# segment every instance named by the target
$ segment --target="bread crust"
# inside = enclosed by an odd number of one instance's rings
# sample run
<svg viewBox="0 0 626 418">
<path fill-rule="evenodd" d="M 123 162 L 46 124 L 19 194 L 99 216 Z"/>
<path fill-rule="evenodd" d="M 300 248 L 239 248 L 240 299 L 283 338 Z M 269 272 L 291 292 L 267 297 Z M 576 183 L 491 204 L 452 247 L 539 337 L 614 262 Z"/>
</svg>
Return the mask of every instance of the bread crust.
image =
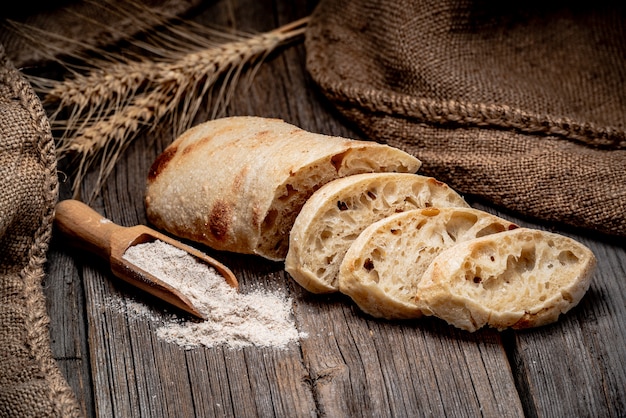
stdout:
<svg viewBox="0 0 626 418">
<path fill-rule="evenodd" d="M 277 119 L 241 116 L 208 121 L 187 131 L 166 148 L 153 164 L 148 175 L 145 204 L 148 220 L 157 227 L 180 237 L 205 244 L 215 249 L 240 253 L 255 254 L 274 260 L 283 260 L 287 251 L 289 233 L 295 217 L 306 200 L 320 186 L 336 178 L 363 172 L 382 171 L 416 172 L 421 164 L 418 159 L 398 149 L 368 141 L 360 141 L 311 133 Z"/>
<path fill-rule="evenodd" d="M 557 321 L 559 316 L 577 305 L 589 288 L 596 264 L 596 257 L 587 247 L 568 237 L 544 231 L 524 228 L 519 229 L 462 243 L 443 252 L 435 258 L 418 284 L 416 302 L 424 307 L 423 312 L 443 319 L 453 326 L 472 332 L 486 326 L 501 330 L 507 328 L 521 329 L 545 325 Z"/>
<path fill-rule="evenodd" d="M 292 278 L 307 290 L 314 293 L 330 293 L 339 291 L 338 277 L 339 268 L 344 255 L 350 245 L 363 230 L 371 224 L 390 215 L 409 210 L 432 207 L 470 207 L 462 197 L 445 184 L 431 177 L 405 173 L 367 173 L 346 177 L 329 182 L 314 193 L 304 205 L 296 219 L 290 234 L 290 243 L 285 262 L 285 268 Z"/>
<path fill-rule="evenodd" d="M 339 290 L 352 298 L 361 310 L 375 317 L 390 319 L 403 319 L 418 318 L 422 316 L 424 307 L 415 297 L 421 278 L 433 259 L 443 251 L 460 243 L 483 236 L 500 233 L 519 227 L 514 223 L 483 211 L 467 207 L 441 207 L 407 211 L 393 215 L 374 223 L 365 229 L 354 241 L 347 251 L 340 266 L 339 279 Z"/>
</svg>

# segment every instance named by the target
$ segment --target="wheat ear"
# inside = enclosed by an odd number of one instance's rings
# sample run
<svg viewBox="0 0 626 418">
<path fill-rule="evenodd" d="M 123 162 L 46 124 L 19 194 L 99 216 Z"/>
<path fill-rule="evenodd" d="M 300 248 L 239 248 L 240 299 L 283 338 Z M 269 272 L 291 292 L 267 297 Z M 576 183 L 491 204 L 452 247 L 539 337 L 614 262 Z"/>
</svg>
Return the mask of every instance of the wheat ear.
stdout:
<svg viewBox="0 0 626 418">
<path fill-rule="evenodd" d="M 58 158 L 72 157 L 76 164 L 72 188 L 77 196 L 84 176 L 99 160 L 99 175 L 91 198 L 98 193 L 105 179 L 109 176 L 121 154 L 141 130 L 166 123 L 171 124 L 174 138 L 191 126 L 203 101 L 215 93 L 217 97 L 213 104 L 211 118 L 221 116 L 241 75 L 246 70 L 252 70 L 279 46 L 302 35 L 309 19 L 305 18 L 269 32 L 253 35 L 240 34 L 227 42 L 218 42 L 208 39 L 206 31 L 197 37 L 198 26 L 188 31 L 181 24 L 166 38 L 160 35 L 157 43 L 151 43 L 151 53 L 157 48 L 166 48 L 169 52 L 166 57 L 158 59 L 143 57 L 137 59 L 103 60 L 98 62 L 98 67 L 84 73 L 73 71 L 73 77 L 58 82 L 41 79 L 33 80 L 47 105 L 55 105 L 49 118 L 56 133 Z M 189 51 L 190 38 L 196 41 L 193 50 Z M 148 49 L 148 45 L 142 44 L 141 48 Z"/>
<path fill-rule="evenodd" d="M 71 136 L 67 136 L 58 147 L 61 155 L 79 153 L 84 161 L 74 180 L 74 190 L 78 190 L 81 179 L 96 157 L 100 156 L 101 162 L 98 183 L 102 183 L 110 174 L 121 152 L 129 145 L 133 135 L 145 126 L 156 126 L 156 122 L 168 117 L 173 129 L 172 136 L 176 137 L 191 125 L 201 105 L 201 101 L 216 83 L 217 79 L 222 78 L 222 86 L 220 94 L 221 106 L 214 106 L 211 118 L 217 117 L 224 106 L 229 101 L 228 86 L 233 87 L 244 66 L 251 65 L 285 40 L 285 34 L 268 33 L 260 35 L 243 41 L 230 43 L 216 48 L 190 54 L 177 62 L 153 67 L 140 62 L 139 66 L 153 69 L 148 81 L 155 88 L 138 93 L 132 86 L 122 103 L 115 103 L 117 110 L 107 117 L 96 117 L 91 122 L 82 124 L 78 121 L 71 121 L 72 125 L 80 128 Z M 104 94 L 111 94 L 110 90 L 104 90 Z M 79 101 L 86 100 L 78 96 Z M 115 95 L 107 100 L 113 100 Z M 98 114 L 106 111 L 99 110 Z"/>
</svg>

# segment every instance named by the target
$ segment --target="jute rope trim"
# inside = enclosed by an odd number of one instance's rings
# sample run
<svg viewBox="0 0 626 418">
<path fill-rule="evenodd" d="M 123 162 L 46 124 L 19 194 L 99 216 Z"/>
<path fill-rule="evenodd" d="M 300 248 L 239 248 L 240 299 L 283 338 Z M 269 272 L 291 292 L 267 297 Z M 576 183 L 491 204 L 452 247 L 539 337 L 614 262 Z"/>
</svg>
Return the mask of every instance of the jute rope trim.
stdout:
<svg viewBox="0 0 626 418">
<path fill-rule="evenodd" d="M 25 323 L 28 341 L 21 341 L 30 352 L 30 356 L 35 360 L 48 384 L 49 398 L 56 406 L 59 416 L 68 417 L 80 417 L 81 413 L 75 398 L 52 356 L 49 335 L 49 318 L 47 314 L 44 295 L 41 284 L 45 274 L 44 267 L 51 238 L 55 204 L 58 197 L 58 184 L 55 146 L 51 133 L 49 123 L 41 104 L 31 87 L 7 59 L 3 48 L 0 44 L 0 82 L 10 88 L 13 96 L 30 115 L 30 123 L 37 135 L 36 143 L 44 173 L 42 187 L 45 209 L 35 233 L 32 245 L 28 249 L 28 262 L 18 274 L 23 284 L 22 295 L 26 312 Z"/>
<path fill-rule="evenodd" d="M 355 105 L 368 110 L 373 113 L 382 113 L 409 118 L 414 118 L 427 123 L 439 125 L 487 127 L 512 130 L 531 134 L 558 137 L 599 149 L 614 150 L 626 150 L 626 131 L 609 127 L 601 127 L 589 122 L 579 122 L 572 119 L 555 117 L 548 115 L 539 115 L 506 105 L 493 105 L 452 100 L 443 101 L 425 98 L 417 98 L 397 93 L 387 94 L 387 92 L 358 86 L 346 86 L 330 81 L 329 77 L 316 73 L 316 80 L 333 100 L 344 104 Z"/>
</svg>

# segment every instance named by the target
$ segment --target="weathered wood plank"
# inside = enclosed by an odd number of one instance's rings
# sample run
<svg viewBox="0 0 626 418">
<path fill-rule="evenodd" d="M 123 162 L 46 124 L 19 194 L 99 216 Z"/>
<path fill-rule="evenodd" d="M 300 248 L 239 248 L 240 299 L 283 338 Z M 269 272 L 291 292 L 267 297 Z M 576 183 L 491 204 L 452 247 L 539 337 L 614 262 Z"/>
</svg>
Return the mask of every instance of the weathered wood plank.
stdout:
<svg viewBox="0 0 626 418">
<path fill-rule="evenodd" d="M 599 261 L 598 269 L 590 290 L 579 306 L 565 316 L 556 324 L 529 332 L 523 332 L 516 335 L 515 359 L 519 372 L 527 383 L 532 403 L 529 399 L 529 408 L 539 416 L 584 416 L 607 417 L 625 416 L 626 412 L 626 313 L 626 252 L 624 248 L 578 237 L 593 249 Z"/>
<path fill-rule="evenodd" d="M 92 369 L 96 386 L 95 397 L 98 411 L 104 416 L 191 416 L 274 416 L 289 416 L 293 413 L 314 411 L 315 407 L 305 379 L 307 374 L 302 365 L 298 347 L 275 352 L 265 349 L 245 349 L 236 351 L 223 349 L 200 349 L 188 351 L 160 341 L 155 337 L 154 326 L 142 319 L 128 319 L 108 302 L 112 297 L 119 300 L 137 293 L 105 272 L 95 278 L 85 273 L 87 291 L 90 302 L 90 345 L 92 349 Z M 112 181 L 124 183 L 124 179 L 130 179 L 127 184 L 108 185 L 103 195 L 106 216 L 117 223 L 129 226 L 138 223 L 143 215 L 142 208 L 143 183 L 131 179 L 143 178 L 154 157 L 134 159 L 138 155 L 146 155 L 140 144 L 128 150 L 128 159 L 112 177 Z M 221 373 L 225 379 L 214 380 L 206 367 L 197 369 L 189 366 L 188 357 L 193 352 L 205 357 L 204 363 L 215 365 L 225 362 L 225 368 Z M 249 285 L 254 285 L 264 269 L 247 266 L 247 272 L 234 268 L 241 280 L 242 292 Z M 221 398 L 192 396 L 207 388 L 199 387 L 197 382 L 208 380 L 213 388 L 226 385 L 225 390 L 212 394 L 220 394 Z M 272 272 L 268 271 L 266 280 L 284 288 L 284 280 L 278 281 L 271 278 Z M 98 385 L 108 381 L 108 387 L 100 392 Z M 160 315 L 157 305 L 152 315 Z M 129 193 L 117 193 L 127 189 Z"/>
<path fill-rule="evenodd" d="M 523 405 L 528 416 L 583 416 L 606 417 L 623 416 L 626 412 L 626 319 L 626 244 L 622 239 L 593 234 L 588 232 L 556 229 L 555 232 L 572 237 L 586 245 L 594 252 L 598 261 L 596 272 L 589 290 L 579 305 L 561 317 L 557 323 L 540 328 L 510 333 L 512 340 L 507 346 Z M 476 207 L 495 213 L 523 226 L 542 229 L 555 229 L 476 203 Z"/>
<path fill-rule="evenodd" d="M 484 354 L 477 347 L 478 338 L 472 337 L 470 344 L 445 344 L 433 351 L 433 344 L 441 344 L 441 339 L 457 334 L 444 326 L 443 333 L 423 331 L 423 323 L 409 325 L 373 321 L 359 313 L 346 297 L 309 295 L 294 285 L 294 293 L 297 297 L 296 316 L 301 330 L 313 336 L 301 342 L 304 359 L 310 372 L 321 414 L 331 416 L 351 415 L 370 416 L 389 416 L 407 414 L 449 413 L 462 412 L 472 415 L 480 414 L 482 410 L 496 412 L 501 416 L 522 416 L 522 409 L 505 352 L 500 342 L 491 345 L 491 351 L 483 347 Z M 260 72 L 251 88 L 247 103 L 258 98 L 266 105 L 258 109 L 266 115 L 282 117 L 307 129 L 318 132 L 356 137 L 355 133 L 337 121 L 312 93 L 315 89 L 303 72 L 304 55 L 297 56 L 294 52 L 303 52 L 296 47 L 280 54 L 290 71 L 277 72 L 272 65 L 268 65 Z M 482 367 L 467 368 L 467 358 L 474 358 Z M 425 381 L 438 390 L 423 390 Z M 282 91 L 285 96 L 279 100 L 271 95 Z M 415 367 L 415 358 L 424 362 L 422 367 Z M 428 370 L 434 370 L 434 376 L 428 376 Z M 498 402 L 493 403 L 495 392 L 498 396 Z M 398 397 L 398 391 L 404 391 L 403 396 Z M 442 354 L 449 357 L 442 362 Z M 409 376 L 405 373 L 409 370 L 414 372 Z"/>
<path fill-rule="evenodd" d="M 301 328 L 312 336 L 301 342 L 304 357 L 310 370 L 321 411 L 331 417 L 348 410 L 351 416 L 417 416 L 432 415 L 436 416 L 460 414 L 466 416 L 485 415 L 510 416 L 523 416 L 522 409 L 505 353 L 497 333 L 493 331 L 480 332 L 472 335 L 455 330 L 430 319 L 403 322 L 374 320 L 361 314 L 347 298 L 338 295 L 330 296 L 301 295 L 296 310 Z"/>
<path fill-rule="evenodd" d="M 223 348 L 185 350 L 157 339 L 152 322 L 127 316 L 110 304 L 112 298 L 126 303 L 135 292 L 109 275 L 106 264 L 83 254 L 79 262 L 59 241 L 53 242 L 48 293 L 53 324 L 55 355 L 65 365 L 69 381 L 90 414 L 111 417 L 226 416 L 505 416 L 626 416 L 626 255 L 624 245 L 601 237 L 575 236 L 593 249 L 599 260 L 598 273 L 582 304 L 552 326 L 520 332 L 484 330 L 471 334 L 454 329 L 432 318 L 413 321 L 381 321 L 364 316 L 347 297 L 339 295 L 313 295 L 300 288 L 283 270 L 281 265 L 245 255 L 211 253 L 235 270 L 244 292 L 257 286 L 283 292 L 293 298 L 295 319 L 300 331 L 309 334 L 299 345 L 283 350 L 253 348 L 234 350 Z M 359 133 L 336 115 L 311 83 L 304 68 L 305 49 L 300 44 L 273 55 L 261 68 L 249 90 L 239 89 L 227 113 L 278 117 L 312 131 L 354 137 Z M 142 199 L 147 168 L 172 138 L 159 131 L 151 138 L 141 139 L 127 150 L 94 207 L 120 225 L 146 223 Z M 302 16 L 312 8 L 309 2 L 259 1 L 212 1 L 202 19 L 245 29 L 268 30 Z M 155 316 L 161 315 L 162 305 L 142 297 Z M 88 334 L 80 318 L 85 308 Z M 85 296 L 83 303 L 80 282 L 83 277 Z M 498 213 L 492 208 L 474 205 Z"/>
<path fill-rule="evenodd" d="M 290 358 L 283 353 L 251 348 L 229 353 L 225 357 L 230 397 L 234 396 L 232 414 L 238 416 L 283 416 L 313 414 L 332 416 L 392 416 L 407 413 L 479 414 L 483 410 L 502 408 L 502 416 L 521 416 L 521 409 L 505 354 L 498 341 L 493 352 L 482 359 L 474 336 L 467 345 L 448 335 L 456 331 L 434 324 L 436 331 L 421 328 L 422 324 L 390 324 L 373 321 L 360 314 L 345 297 L 340 297 L 333 303 L 312 297 L 293 285 L 287 275 L 278 270 L 278 280 L 268 280 L 262 269 L 282 268 L 247 256 L 237 271 L 243 279 L 242 286 L 260 283 L 278 288 L 288 285 L 297 298 L 295 314 L 301 330 L 312 336 L 302 341 L 302 359 L 297 349 Z M 175 350 L 168 350 L 149 337 L 150 330 L 139 322 L 127 323 L 110 311 L 107 315 L 92 315 L 92 329 L 108 331 L 91 333 L 90 344 L 92 348 L 94 382 L 110 382 L 114 387 L 95 394 L 98 410 L 105 415 L 135 416 L 155 411 L 164 416 L 171 416 L 170 411 L 193 412 L 186 409 L 195 404 L 195 411 L 212 412 L 188 396 L 195 374 Z M 262 67 L 251 88 L 231 105 L 232 111 L 274 117 L 298 119 L 309 128 L 324 126 L 335 134 L 348 131 L 322 110 L 301 99 L 300 91 L 307 91 L 303 66 L 304 52 L 299 46 Z M 131 225 L 143 221 L 142 198 L 145 174 L 151 162 L 171 138 L 165 138 L 151 151 L 139 143 L 131 147 L 107 184 L 103 194 L 103 207 L 108 217 L 118 224 Z M 87 284 L 92 306 L 106 306 L 106 299 L 117 291 L 105 285 Z M 479 388 L 489 388 L 486 393 L 493 393 L 488 376 L 508 395 L 493 405 L 494 395 L 484 396 Z M 482 367 L 467 368 L 467 358 L 475 358 Z M 228 405 L 228 398 L 210 399 L 213 404 Z M 277 376 L 275 363 L 282 364 L 285 373 Z M 292 63 L 292 73 L 284 72 L 285 61 Z M 213 358 L 212 350 L 205 350 L 207 358 Z M 420 359 L 421 368 L 414 365 L 414 359 Z M 305 380 L 309 375 L 313 386 L 307 385 Z M 320 327 L 325 333 L 318 338 Z"/>
<path fill-rule="evenodd" d="M 82 410 L 89 416 L 93 415 L 93 402 L 88 349 L 86 332 L 85 301 L 82 284 L 72 255 L 68 254 L 67 247 L 54 233 L 47 256 L 47 272 L 43 286 L 47 307 L 47 311 L 50 318 L 50 337 L 52 354 L 69 384 L 80 396 L 78 400 Z"/>
</svg>

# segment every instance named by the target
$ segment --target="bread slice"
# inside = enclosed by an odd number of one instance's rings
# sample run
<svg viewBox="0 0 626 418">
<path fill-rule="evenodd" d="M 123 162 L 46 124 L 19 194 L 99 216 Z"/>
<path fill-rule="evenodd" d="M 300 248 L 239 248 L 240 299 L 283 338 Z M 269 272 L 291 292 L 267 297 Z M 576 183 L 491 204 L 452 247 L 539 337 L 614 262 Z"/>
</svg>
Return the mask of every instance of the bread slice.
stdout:
<svg viewBox="0 0 626 418">
<path fill-rule="evenodd" d="M 596 261 L 595 257 L 589 249 L 571 238 L 544 231 L 522 228 L 461 243 L 441 253 L 427 269 L 417 287 L 417 303 L 422 306 L 425 313 L 436 316 L 459 328 L 469 331 L 474 331 L 484 326 L 502 329 L 510 327 L 517 329 L 539 326 L 556 321 L 560 315 L 577 305 L 589 287 Z"/>
<path fill-rule="evenodd" d="M 421 305 L 415 301 L 418 286 L 423 274 L 436 256 L 444 250 L 465 241 L 517 228 L 515 224 L 492 214 L 472 208 L 433 208 L 409 211 L 387 217 L 367 227 L 354 241 L 347 251 L 341 264 L 339 275 L 339 290 L 352 298 L 362 311 L 376 317 L 391 319 L 418 318 L 422 316 Z"/>
<path fill-rule="evenodd" d="M 277 119 L 240 116 L 217 119 L 203 123 L 185 132 L 163 151 L 152 165 L 148 175 L 145 204 L 148 220 L 157 227 L 180 237 L 205 244 L 215 249 L 240 253 L 256 254 L 274 260 L 283 260 L 287 252 L 289 233 L 300 208 L 315 190 L 334 179 L 359 173 L 386 171 L 415 173 L 420 166 L 419 160 L 404 151 L 371 141 L 360 141 L 311 133 Z"/>
<path fill-rule="evenodd" d="M 446 185 L 430 177 L 406 173 L 368 173 L 346 177 L 329 182 L 312 195 L 302 208 L 294 223 L 290 236 L 289 248 L 285 262 L 285 268 L 292 278 L 306 289 L 314 293 L 329 293 L 339 291 L 337 278 L 340 264 L 347 249 L 361 232 L 372 223 L 392 214 L 409 210 L 435 206 L 442 207 L 452 206 L 469 207 L 463 198 Z"/>
</svg>

